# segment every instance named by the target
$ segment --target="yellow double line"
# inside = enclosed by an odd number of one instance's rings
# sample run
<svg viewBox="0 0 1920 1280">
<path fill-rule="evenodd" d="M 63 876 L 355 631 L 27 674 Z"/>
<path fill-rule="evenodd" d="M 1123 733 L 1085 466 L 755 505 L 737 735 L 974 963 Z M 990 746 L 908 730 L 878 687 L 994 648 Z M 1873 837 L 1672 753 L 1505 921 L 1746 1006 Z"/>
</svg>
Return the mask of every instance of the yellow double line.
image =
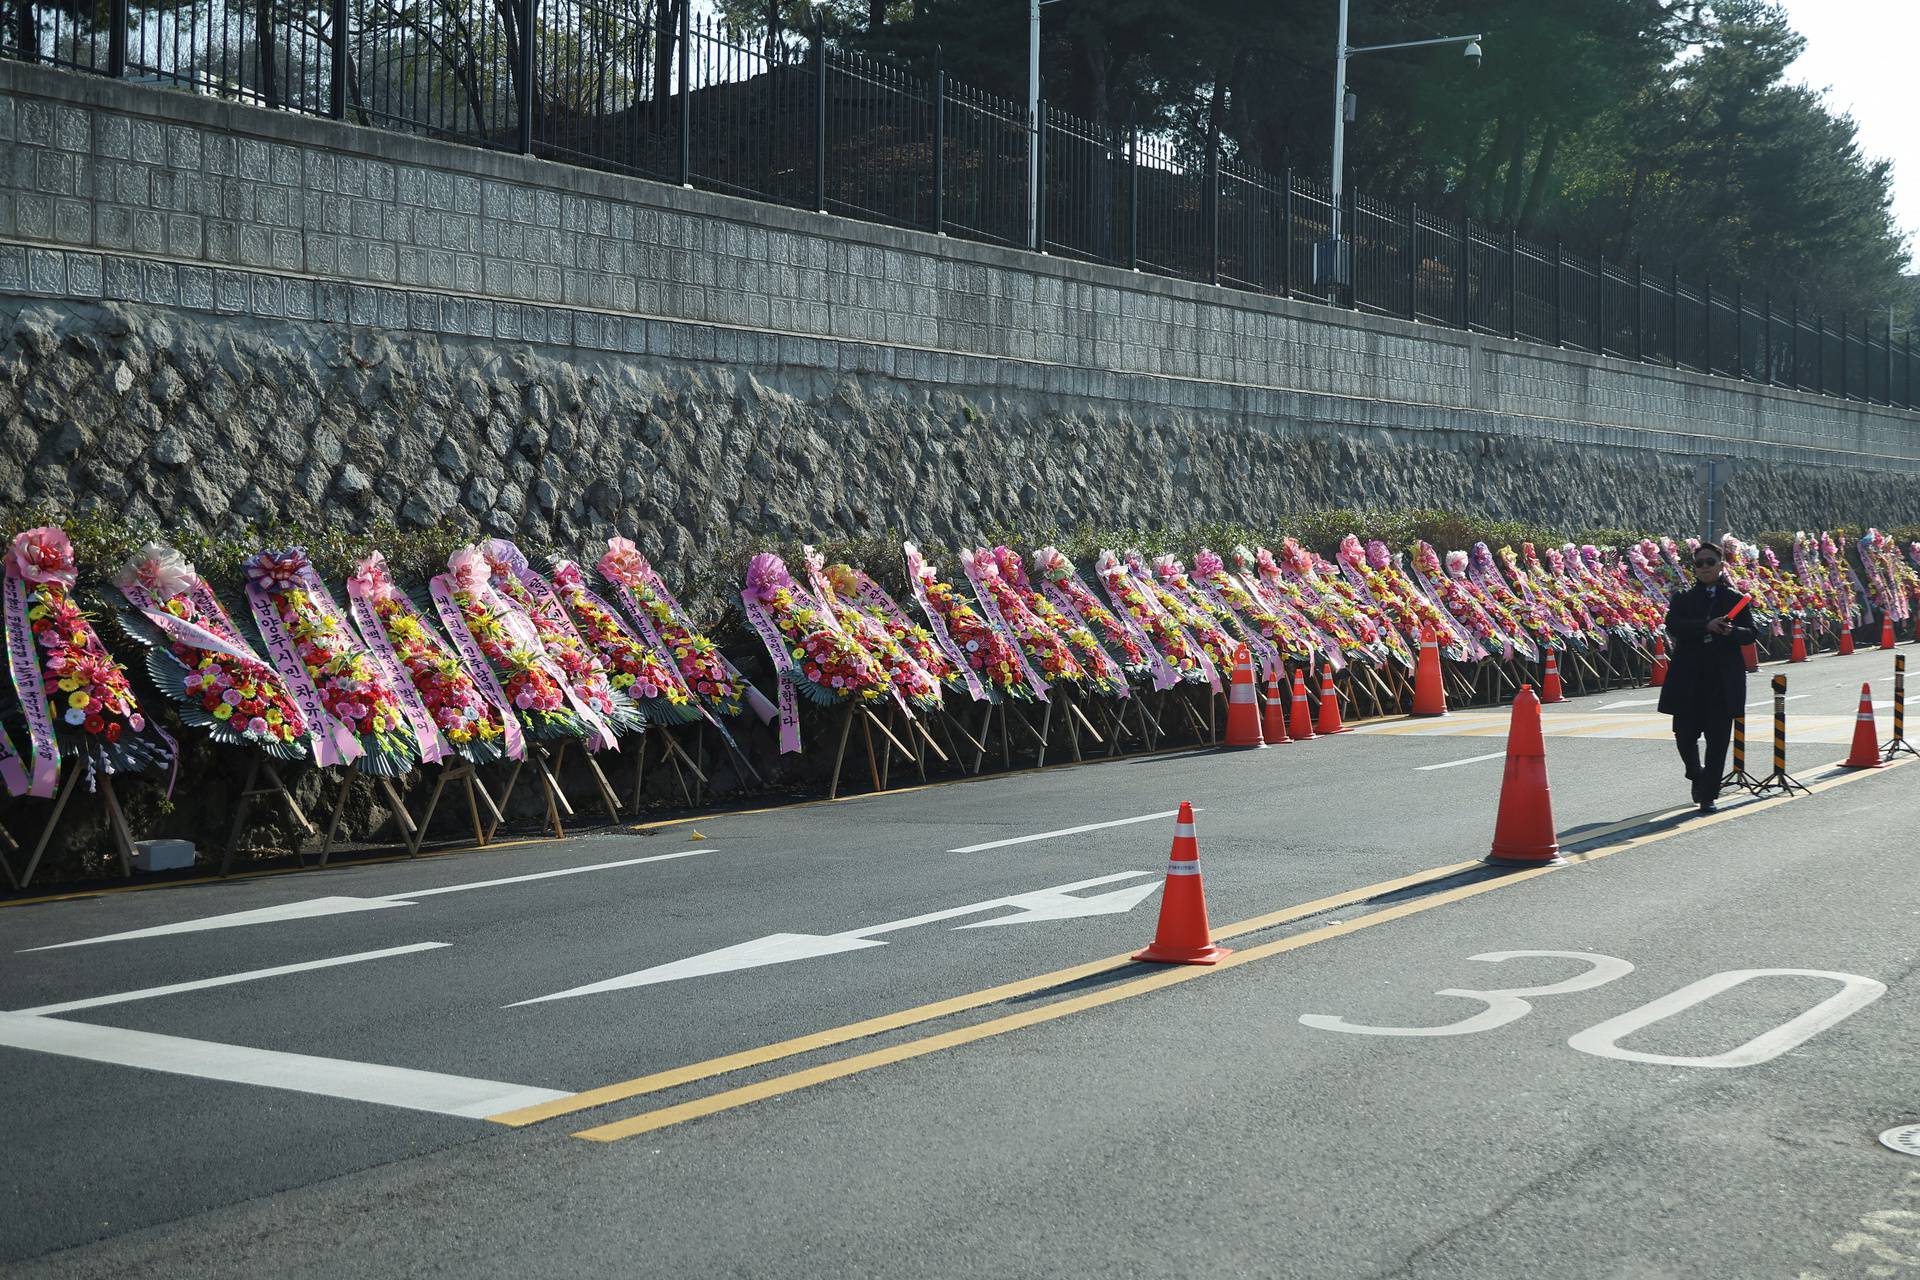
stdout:
<svg viewBox="0 0 1920 1280">
<path fill-rule="evenodd" d="M 1534 879 L 1570 865 L 1578 865 L 1778 806 L 1785 796 L 1738 805 L 1712 816 L 1664 827 L 1566 856 L 1565 863 L 1520 869 L 1232 953 L 1213 966 L 1156 969 L 1136 979 L 981 1022 L 788 1073 L 577 1131 L 573 1136 L 603 1142 L 632 1137 L 885 1066 L 1016 1031 L 1214 974 Z M 1134 963 L 1129 955 L 1120 955 L 609 1085 L 488 1118 L 515 1128 L 593 1109 L 982 1008 L 1125 969 Z M 1435 883 L 1485 865 L 1477 860 L 1442 866 L 1243 920 L 1214 930 L 1213 937 L 1220 941 L 1266 930 L 1406 889 Z M 1676 809 L 1628 819 L 1580 836 L 1582 846 L 1633 829 L 1669 821 L 1689 811 Z M 1845 772 L 1812 783 L 1811 792 L 1825 791 L 1874 772 Z"/>
</svg>

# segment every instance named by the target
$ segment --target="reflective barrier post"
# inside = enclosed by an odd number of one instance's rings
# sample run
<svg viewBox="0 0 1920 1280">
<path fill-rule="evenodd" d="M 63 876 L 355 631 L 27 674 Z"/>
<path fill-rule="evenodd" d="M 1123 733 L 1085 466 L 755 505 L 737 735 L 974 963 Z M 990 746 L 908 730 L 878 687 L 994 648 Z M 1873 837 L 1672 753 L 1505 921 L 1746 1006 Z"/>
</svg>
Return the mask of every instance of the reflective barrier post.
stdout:
<svg viewBox="0 0 1920 1280">
<path fill-rule="evenodd" d="M 1781 795 L 1790 795 L 1796 792 L 1807 793 L 1808 789 L 1786 772 L 1786 712 L 1785 705 L 1787 682 L 1785 674 L 1774 675 L 1771 683 L 1774 699 L 1773 727 L 1774 731 L 1772 772 L 1755 787 L 1754 794 L 1763 796 L 1777 790 Z"/>
<path fill-rule="evenodd" d="M 1894 659 L 1895 667 L 1893 705 L 1893 737 L 1882 747 L 1882 758 L 1889 760 L 1902 752 L 1920 757 L 1920 750 L 1916 750 L 1904 737 L 1904 688 L 1905 654 L 1896 654 Z"/>
<path fill-rule="evenodd" d="M 1746 716 L 1742 714 L 1735 718 L 1732 741 L 1732 770 L 1723 780 L 1722 787 L 1736 787 L 1758 793 L 1762 783 L 1747 772 L 1746 765 Z"/>
</svg>

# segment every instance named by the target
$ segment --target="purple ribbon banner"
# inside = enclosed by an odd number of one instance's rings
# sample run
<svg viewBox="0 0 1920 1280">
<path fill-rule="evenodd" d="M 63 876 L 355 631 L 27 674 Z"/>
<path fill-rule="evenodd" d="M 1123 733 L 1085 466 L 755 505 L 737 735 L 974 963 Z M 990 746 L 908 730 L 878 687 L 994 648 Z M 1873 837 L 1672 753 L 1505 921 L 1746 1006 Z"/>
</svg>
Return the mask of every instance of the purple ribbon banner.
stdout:
<svg viewBox="0 0 1920 1280">
<path fill-rule="evenodd" d="M 31 752 L 31 777 L 25 788 L 26 794 L 49 799 L 56 789 L 60 768 L 60 755 L 53 719 L 48 705 L 45 682 L 28 613 L 29 584 L 10 569 L 5 574 L 3 588 L 8 664 L 28 727 Z M 13 757 L 16 771 L 19 767 L 17 756 Z M 15 785 L 10 774 L 8 781 L 10 788 Z"/>
<path fill-rule="evenodd" d="M 384 670 L 413 728 L 421 749 L 423 763 L 438 763 L 446 759 L 449 749 L 413 681 L 411 672 L 399 658 L 364 586 L 351 577 L 345 586 L 354 623 L 369 651 Z"/>
<path fill-rule="evenodd" d="M 356 736 L 326 710 L 318 689 L 268 594 L 251 581 L 245 588 L 248 600 L 266 648 L 268 661 L 283 677 L 307 724 L 308 735 L 317 763 L 324 767 L 350 764 L 366 753 Z"/>
<path fill-rule="evenodd" d="M 480 646 L 471 634 L 457 602 L 453 600 L 451 581 L 443 574 L 432 578 L 429 583 L 429 595 L 458 657 L 475 681 L 481 693 L 501 717 L 506 753 L 514 761 L 524 761 L 526 751 L 524 728 L 517 713 Z"/>
<path fill-rule="evenodd" d="M 762 603 L 741 594 L 745 614 L 765 645 L 777 674 L 779 733 L 780 749 L 783 754 L 799 751 L 801 747 L 798 718 L 797 692 L 792 675 L 794 664 L 776 624 L 767 614 Z"/>
</svg>

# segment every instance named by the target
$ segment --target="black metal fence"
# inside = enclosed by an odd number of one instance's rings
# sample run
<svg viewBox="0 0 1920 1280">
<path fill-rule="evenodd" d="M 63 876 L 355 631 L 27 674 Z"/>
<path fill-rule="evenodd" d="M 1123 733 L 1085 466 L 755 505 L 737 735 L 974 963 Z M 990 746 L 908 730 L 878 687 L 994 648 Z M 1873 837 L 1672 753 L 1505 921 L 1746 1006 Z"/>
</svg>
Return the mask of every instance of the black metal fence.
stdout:
<svg viewBox="0 0 1920 1280">
<path fill-rule="evenodd" d="M 1274 174 L 1133 130 L 1115 134 L 1042 104 L 1038 131 L 1029 129 L 1024 105 L 831 46 L 816 33 L 745 34 L 693 14 L 688 0 L 180 0 L 149 8 L 124 0 L 0 0 L 0 55 L 798 206 L 1270 294 L 1904 408 L 1914 407 L 1911 336 L 1765 286 L 1682 282 L 1672 268 L 1586 256 L 1497 229 L 1350 194 L 1340 215 L 1351 250 L 1350 281 L 1336 286 L 1315 280 L 1315 248 L 1330 237 L 1333 211 L 1327 186 L 1291 173 Z"/>
</svg>

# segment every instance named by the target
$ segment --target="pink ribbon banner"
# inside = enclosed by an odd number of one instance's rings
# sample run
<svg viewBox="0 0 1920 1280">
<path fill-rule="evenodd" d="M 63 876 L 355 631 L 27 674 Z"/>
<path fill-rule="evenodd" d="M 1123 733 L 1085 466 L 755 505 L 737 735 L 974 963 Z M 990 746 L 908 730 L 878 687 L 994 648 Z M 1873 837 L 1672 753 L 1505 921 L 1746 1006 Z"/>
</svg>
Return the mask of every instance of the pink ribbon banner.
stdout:
<svg viewBox="0 0 1920 1280">
<path fill-rule="evenodd" d="M 3 589 L 8 664 L 28 728 L 31 757 L 31 775 L 25 786 L 26 794 L 49 799 L 56 789 L 60 767 L 60 755 L 54 722 L 48 704 L 45 682 L 28 613 L 29 584 L 10 570 L 5 573 Z M 17 754 L 13 758 L 15 772 L 19 769 Z M 14 778 L 10 773 L 7 785 L 14 787 Z"/>
<path fill-rule="evenodd" d="M 935 612 L 926 608 L 924 597 L 920 595 L 920 583 L 916 576 L 913 581 L 916 594 L 932 625 L 930 632 L 939 648 L 957 668 L 974 701 L 986 701 L 988 696 L 984 686 L 966 659 L 947 634 L 943 623 Z M 869 576 L 862 571 L 859 575 L 860 589 L 856 598 L 870 611 L 889 617 L 902 627 L 912 625 L 905 613 L 890 594 Z"/>
<path fill-rule="evenodd" d="M 346 588 L 354 623 L 369 651 L 385 672 L 415 733 L 425 763 L 439 763 L 446 758 L 449 749 L 413 681 L 411 673 L 399 657 L 364 585 L 354 578 L 349 578 Z"/>
<path fill-rule="evenodd" d="M 137 582 L 130 582 L 120 587 L 123 595 L 134 608 L 170 641 L 187 647 L 221 654 L 245 661 L 260 662 L 259 658 L 246 648 L 200 625 L 184 620 L 160 607 L 158 599 L 146 588 Z"/>
<path fill-rule="evenodd" d="M 963 560 L 962 566 L 988 621 L 1008 642 L 1019 659 L 1023 676 L 1038 700 L 1049 701 L 1048 685 L 1031 666 L 1023 646 L 1011 629 L 990 590 L 986 589 L 971 561 Z"/>
<path fill-rule="evenodd" d="M 767 614 L 762 603 L 743 594 L 741 598 L 745 614 L 765 644 L 778 677 L 778 711 L 780 750 L 783 754 L 800 751 L 801 746 L 798 718 L 797 691 L 792 678 L 793 662 L 776 624 Z"/>
<path fill-rule="evenodd" d="M 772 723 L 779 713 L 774 704 L 758 691 L 729 659 L 716 651 L 716 656 L 730 676 L 743 687 L 747 706 L 763 723 Z M 656 571 L 650 565 L 642 572 L 642 581 L 668 608 L 678 624 L 691 633 L 697 630 L 690 618 Z M 644 617 L 644 612 L 634 607 L 630 594 L 621 586 L 622 598 L 637 621 Z M 644 625 L 651 625 L 649 618 Z"/>
<path fill-rule="evenodd" d="M 470 632 L 457 602 L 453 600 L 451 582 L 445 574 L 430 579 L 429 595 L 458 657 L 476 682 L 482 695 L 491 703 L 501 718 L 507 757 L 516 761 L 524 760 L 526 752 L 524 726 L 481 648 Z"/>
<path fill-rule="evenodd" d="M 516 571 L 517 579 L 526 587 L 542 617 L 577 643 L 591 655 L 591 650 L 562 606 L 551 584 L 543 576 L 529 569 Z M 566 677 L 565 672 L 549 659 L 550 665 L 554 667 L 562 689 L 572 707 L 594 733 L 588 744 L 588 750 L 618 750 L 617 737 L 609 721 L 590 705 Z"/>
<path fill-rule="evenodd" d="M 1213 584 L 1202 579 L 1193 579 L 1194 593 L 1218 615 L 1225 615 L 1237 623 L 1237 629 L 1258 661 L 1258 674 L 1261 679 L 1282 674 L 1282 656 L 1278 648 L 1262 632 L 1257 624 L 1244 616 L 1229 603 Z"/>
<path fill-rule="evenodd" d="M 268 594 L 253 582 L 245 586 L 249 604 L 266 648 L 268 661 L 282 676 L 305 721 L 316 762 L 325 767 L 351 764 L 366 753 L 356 736 L 326 710 L 318 689 Z"/>
</svg>

